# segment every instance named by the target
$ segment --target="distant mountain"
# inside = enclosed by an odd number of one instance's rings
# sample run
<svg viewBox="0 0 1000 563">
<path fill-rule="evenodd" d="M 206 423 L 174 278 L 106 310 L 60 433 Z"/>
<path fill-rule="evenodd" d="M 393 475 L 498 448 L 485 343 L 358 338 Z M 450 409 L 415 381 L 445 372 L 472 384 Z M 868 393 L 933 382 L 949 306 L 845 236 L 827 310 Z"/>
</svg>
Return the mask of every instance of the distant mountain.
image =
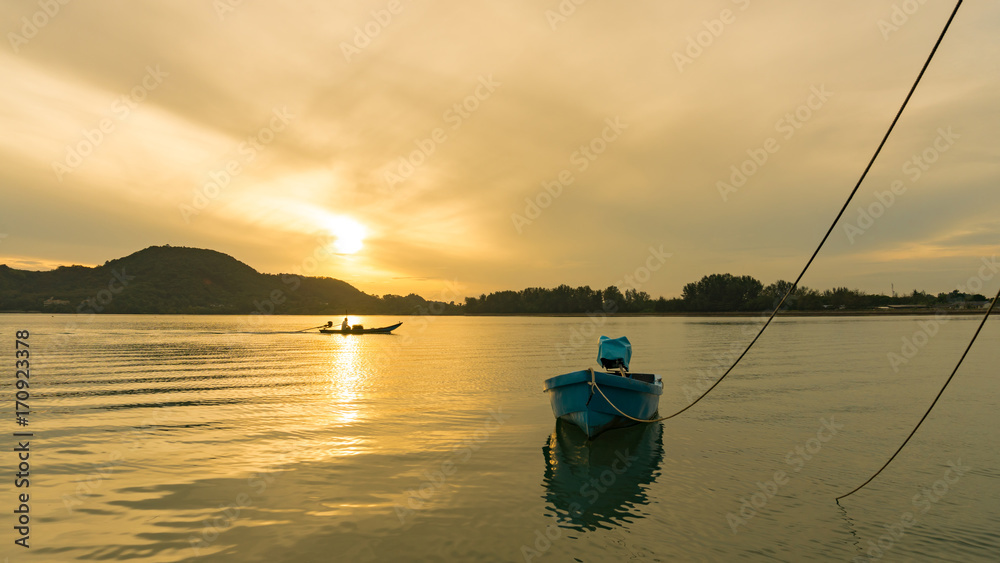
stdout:
<svg viewBox="0 0 1000 563">
<path fill-rule="evenodd" d="M 325 277 L 310 277 L 291 274 L 263 274 L 230 256 L 213 250 L 166 246 L 153 246 L 97 267 L 67 266 L 40 272 L 13 269 L 0 264 L 0 311 L 33 311 L 69 313 L 234 314 L 262 313 L 267 314 L 415 314 L 426 313 L 431 303 L 416 295 L 379 297 L 366 294 L 343 281 Z"/>
</svg>

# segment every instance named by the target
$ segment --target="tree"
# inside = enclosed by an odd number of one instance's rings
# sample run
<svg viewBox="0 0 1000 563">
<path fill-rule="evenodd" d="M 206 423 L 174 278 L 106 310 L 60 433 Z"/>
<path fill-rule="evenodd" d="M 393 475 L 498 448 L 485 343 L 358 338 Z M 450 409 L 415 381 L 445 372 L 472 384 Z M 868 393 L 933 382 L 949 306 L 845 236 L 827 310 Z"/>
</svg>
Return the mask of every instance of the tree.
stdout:
<svg viewBox="0 0 1000 563">
<path fill-rule="evenodd" d="M 619 289 L 615 286 L 610 286 L 603 291 L 603 302 L 606 310 L 620 311 L 625 304 L 625 298 Z"/>
<path fill-rule="evenodd" d="M 648 293 L 634 289 L 627 289 L 624 296 L 625 302 L 624 311 L 631 312 L 642 312 L 652 307 L 652 300 Z"/>
<path fill-rule="evenodd" d="M 707 275 L 697 282 L 686 284 L 683 290 L 682 298 L 692 311 L 735 311 L 748 309 L 761 292 L 764 286 L 759 281 L 750 276 L 743 276 L 737 277 L 728 273 Z"/>
</svg>

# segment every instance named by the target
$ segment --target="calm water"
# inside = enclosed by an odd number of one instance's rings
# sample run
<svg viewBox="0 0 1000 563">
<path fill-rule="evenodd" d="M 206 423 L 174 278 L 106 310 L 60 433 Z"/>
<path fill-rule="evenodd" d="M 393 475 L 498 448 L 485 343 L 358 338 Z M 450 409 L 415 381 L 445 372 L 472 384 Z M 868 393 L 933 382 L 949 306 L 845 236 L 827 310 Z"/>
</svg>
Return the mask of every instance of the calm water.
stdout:
<svg viewBox="0 0 1000 563">
<path fill-rule="evenodd" d="M 594 365 L 597 334 L 626 335 L 634 342 L 633 369 L 665 376 L 661 412 L 673 412 L 704 374 L 716 374 L 735 343 L 745 343 L 756 319 L 617 318 L 598 325 L 586 318 L 360 318 L 369 327 L 405 321 L 395 335 L 342 336 L 290 332 L 328 319 L 275 316 L 250 326 L 246 317 L 84 316 L 2 315 L 0 331 L 11 367 L 15 330 L 31 330 L 31 550 L 14 546 L 11 511 L 15 508 L 12 368 L 2 374 L 2 412 L 8 447 L 2 458 L 3 554 L 13 561 L 128 560 L 157 561 L 868 561 L 994 561 L 1000 558 L 1000 380 L 1000 322 L 991 321 L 935 411 L 894 464 L 867 488 L 837 505 L 833 499 L 862 482 L 883 463 L 920 417 L 963 349 L 978 318 L 799 318 L 777 320 L 737 371 L 702 403 L 672 421 L 608 433 L 588 444 L 575 429 L 555 424 L 541 384 L 546 377 Z M 908 361 L 891 367 L 888 353 Z M 922 345 L 903 351 L 905 337 Z"/>
</svg>

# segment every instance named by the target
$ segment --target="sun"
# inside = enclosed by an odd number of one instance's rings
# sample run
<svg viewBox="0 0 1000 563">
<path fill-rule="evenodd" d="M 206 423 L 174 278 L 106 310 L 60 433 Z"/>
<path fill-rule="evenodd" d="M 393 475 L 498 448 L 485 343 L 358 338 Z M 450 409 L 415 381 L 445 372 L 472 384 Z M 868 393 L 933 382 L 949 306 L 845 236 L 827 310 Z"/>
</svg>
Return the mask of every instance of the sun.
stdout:
<svg viewBox="0 0 1000 563">
<path fill-rule="evenodd" d="M 334 248 L 338 253 L 345 254 L 354 254 L 361 250 L 363 246 L 363 242 L 367 234 L 367 229 L 362 225 L 350 217 L 342 216 L 335 216 L 330 219 L 326 227 L 329 232 L 335 239 L 332 244 Z"/>
</svg>

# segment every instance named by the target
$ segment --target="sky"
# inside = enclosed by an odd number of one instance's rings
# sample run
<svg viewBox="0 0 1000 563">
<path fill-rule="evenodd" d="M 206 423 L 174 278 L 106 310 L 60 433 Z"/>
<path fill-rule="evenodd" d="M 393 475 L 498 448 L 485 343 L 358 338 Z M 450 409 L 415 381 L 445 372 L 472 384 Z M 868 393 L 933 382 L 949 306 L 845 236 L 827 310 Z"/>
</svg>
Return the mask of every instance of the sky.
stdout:
<svg viewBox="0 0 1000 563">
<path fill-rule="evenodd" d="M 951 2 L 864 0 L 795 3 L 737 0 L 675 2 L 586 0 L 415 2 L 409 0 L 287 3 L 231 0 L 0 3 L 0 77 L 0 263 L 35 271 L 73 264 L 97 265 L 156 244 L 218 249 L 265 273 L 291 272 L 342 279 L 373 295 L 412 293 L 448 301 L 492 291 L 560 285 L 635 288 L 655 296 L 678 297 L 684 285 L 714 272 L 753 276 L 765 283 L 796 278 L 860 176 L 955 5 Z M 965 2 L 913 98 L 856 197 L 801 283 L 812 288 L 850 287 L 872 292 L 951 291 L 976 278 L 987 294 L 1000 283 L 994 264 L 1000 240 L 1000 45 L 1000 2 Z"/>
</svg>

